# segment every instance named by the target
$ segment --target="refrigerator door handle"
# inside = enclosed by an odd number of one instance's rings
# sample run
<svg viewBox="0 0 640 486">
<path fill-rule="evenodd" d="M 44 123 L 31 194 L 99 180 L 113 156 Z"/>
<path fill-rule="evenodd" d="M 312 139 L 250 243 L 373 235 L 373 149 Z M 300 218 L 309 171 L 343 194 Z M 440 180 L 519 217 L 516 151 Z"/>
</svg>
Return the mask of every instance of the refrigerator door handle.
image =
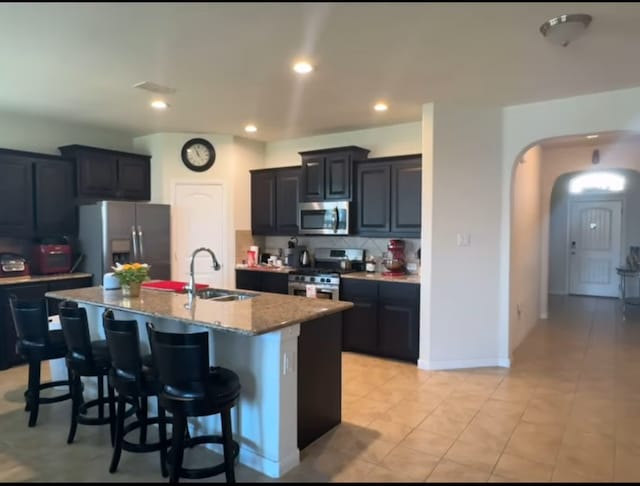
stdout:
<svg viewBox="0 0 640 486">
<path fill-rule="evenodd" d="M 131 226 L 131 238 L 132 246 L 133 260 L 136 261 L 138 260 L 137 236 L 137 235 L 135 226 Z"/>
<path fill-rule="evenodd" d="M 140 262 L 144 262 L 143 236 L 142 227 L 142 226 L 138 225 L 138 246 Z"/>
</svg>

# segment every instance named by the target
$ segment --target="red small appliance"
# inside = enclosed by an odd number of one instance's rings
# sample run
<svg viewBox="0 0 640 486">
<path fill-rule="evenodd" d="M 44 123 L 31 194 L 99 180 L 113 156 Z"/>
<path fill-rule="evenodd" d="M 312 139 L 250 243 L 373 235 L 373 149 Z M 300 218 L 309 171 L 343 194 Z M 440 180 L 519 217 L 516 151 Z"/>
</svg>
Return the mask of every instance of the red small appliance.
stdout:
<svg viewBox="0 0 640 486">
<path fill-rule="evenodd" d="M 392 277 L 405 275 L 405 248 L 404 241 L 399 239 L 391 239 L 389 242 L 387 247 L 388 251 L 382 262 L 387 270 L 383 275 Z"/>
<path fill-rule="evenodd" d="M 47 274 L 68 273 L 72 266 L 72 254 L 70 244 L 47 244 L 41 243 L 34 246 L 31 262 L 33 269 L 33 273 L 43 275 Z"/>
</svg>

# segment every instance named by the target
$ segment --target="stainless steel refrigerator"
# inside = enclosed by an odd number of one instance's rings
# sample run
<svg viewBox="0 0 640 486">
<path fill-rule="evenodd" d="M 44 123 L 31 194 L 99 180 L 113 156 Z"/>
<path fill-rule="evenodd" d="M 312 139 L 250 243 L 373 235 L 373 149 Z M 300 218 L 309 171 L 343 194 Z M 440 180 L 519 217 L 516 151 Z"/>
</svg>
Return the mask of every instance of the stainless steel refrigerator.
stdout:
<svg viewBox="0 0 640 486">
<path fill-rule="evenodd" d="M 126 263 L 137 262 L 150 264 L 150 278 L 166 280 L 171 279 L 171 266 L 170 243 L 171 236 L 170 213 L 170 206 L 163 204 L 140 203 L 124 201 L 101 201 L 94 204 L 79 206 L 79 245 L 84 257 L 80 269 L 94 275 L 94 285 L 101 285 L 103 274 L 112 271 L 111 267 L 116 263 Z"/>
</svg>

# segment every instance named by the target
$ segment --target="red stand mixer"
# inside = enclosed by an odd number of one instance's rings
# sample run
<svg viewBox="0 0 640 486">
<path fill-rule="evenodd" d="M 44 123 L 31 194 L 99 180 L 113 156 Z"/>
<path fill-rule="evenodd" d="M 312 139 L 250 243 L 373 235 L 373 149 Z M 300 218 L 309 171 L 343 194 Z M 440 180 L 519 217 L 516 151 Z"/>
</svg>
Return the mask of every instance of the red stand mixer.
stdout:
<svg viewBox="0 0 640 486">
<path fill-rule="evenodd" d="M 389 241 L 387 248 L 387 252 L 382 262 L 387 271 L 382 273 L 385 276 L 400 276 L 405 275 L 405 245 L 403 240 L 393 239 Z"/>
</svg>

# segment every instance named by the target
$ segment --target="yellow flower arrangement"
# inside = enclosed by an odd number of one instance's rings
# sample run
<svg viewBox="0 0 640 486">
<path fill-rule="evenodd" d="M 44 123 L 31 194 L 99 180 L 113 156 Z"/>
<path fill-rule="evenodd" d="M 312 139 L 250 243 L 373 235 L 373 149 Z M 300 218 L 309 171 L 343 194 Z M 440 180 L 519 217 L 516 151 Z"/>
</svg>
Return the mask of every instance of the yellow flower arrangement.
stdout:
<svg viewBox="0 0 640 486">
<path fill-rule="evenodd" d="M 114 274 L 119 281 L 121 285 L 129 285 L 132 283 L 140 283 L 149 279 L 149 271 L 150 265 L 137 263 L 125 264 L 124 265 L 117 263 L 112 269 L 114 270 Z"/>
</svg>

